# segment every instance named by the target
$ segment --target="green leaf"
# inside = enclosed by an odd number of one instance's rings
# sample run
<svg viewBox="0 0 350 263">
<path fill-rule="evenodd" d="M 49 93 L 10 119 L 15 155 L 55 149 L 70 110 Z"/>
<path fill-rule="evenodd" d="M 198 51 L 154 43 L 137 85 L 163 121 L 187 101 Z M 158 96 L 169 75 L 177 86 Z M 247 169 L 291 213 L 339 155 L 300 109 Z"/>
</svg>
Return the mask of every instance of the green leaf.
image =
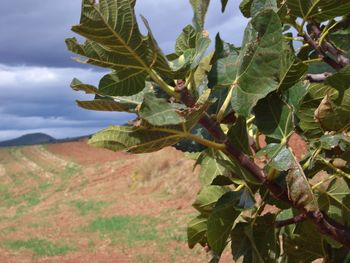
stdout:
<svg viewBox="0 0 350 263">
<path fill-rule="evenodd" d="M 323 149 L 331 150 L 339 146 L 342 150 L 345 150 L 346 146 L 346 145 L 350 145 L 350 137 L 343 134 L 334 134 L 336 135 L 330 134 L 325 134 L 327 135 L 323 135 L 320 139 L 321 145 Z"/>
<path fill-rule="evenodd" d="M 245 17 L 250 18 L 251 16 L 250 9 L 251 11 L 251 6 L 253 2 L 253 0 L 242 0 L 239 7 L 242 13 Z"/>
<path fill-rule="evenodd" d="M 112 95 L 129 95 L 137 93 L 143 89 L 146 75 L 150 73 L 152 69 L 157 70 L 159 74 L 168 76 L 173 74 L 166 58 L 161 52 L 150 31 L 146 37 L 141 34 L 136 19 L 134 9 L 135 1 L 123 0 L 102 0 L 98 3 L 94 3 L 89 0 L 83 0 L 83 6 L 81 15 L 80 24 L 72 27 L 74 32 L 88 39 L 84 44 L 79 44 L 75 38 L 66 39 L 66 43 L 69 50 L 81 56 L 89 58 L 84 62 L 91 64 L 112 69 L 115 72 L 101 83 L 100 88 L 107 93 L 112 92 Z M 143 19 L 147 28 L 149 29 L 147 21 Z"/>
<path fill-rule="evenodd" d="M 79 80 L 75 78 L 74 78 L 71 83 L 70 85 L 73 90 L 78 91 L 83 91 L 87 94 L 99 94 L 99 93 L 98 89 L 94 86 L 93 85 L 85 84 Z"/>
<path fill-rule="evenodd" d="M 207 50 L 211 42 L 211 41 L 208 36 L 207 36 L 204 34 L 200 34 L 196 41 L 196 46 L 190 69 L 194 69 L 200 64 L 201 60 L 205 57 L 206 53 Z"/>
<path fill-rule="evenodd" d="M 193 23 L 197 31 L 200 32 L 203 30 L 204 30 L 205 18 L 210 2 L 210 0 L 190 0 L 190 2 L 192 6 L 194 12 Z"/>
<path fill-rule="evenodd" d="M 313 212 L 319 210 L 318 205 L 315 196 L 302 168 L 295 159 L 295 163 L 294 167 L 289 170 L 286 179 L 287 186 L 289 199 L 292 200 L 295 205 L 299 207 L 304 207 L 308 211 Z"/>
<path fill-rule="evenodd" d="M 208 243 L 210 247 L 217 256 L 220 256 L 227 244 L 227 240 L 230 234 L 233 225 L 236 218 L 239 216 L 240 212 L 235 207 L 238 203 L 241 196 L 241 192 L 228 192 L 221 197 L 216 204 L 213 210 L 208 219 L 208 226 L 207 235 Z"/>
<path fill-rule="evenodd" d="M 77 105 L 85 109 L 91 110 L 102 111 L 121 111 L 135 113 L 138 105 L 141 105 L 145 92 L 149 92 L 151 88 L 151 84 L 146 82 L 146 87 L 140 92 L 134 95 L 130 96 L 108 96 L 101 94 L 100 90 L 94 86 L 83 83 L 77 79 L 73 79 L 71 86 L 73 90 L 79 91 L 83 91 L 88 94 L 96 94 L 95 99 L 91 101 L 77 101 Z"/>
<path fill-rule="evenodd" d="M 281 63 L 281 57 L 283 46 L 282 26 L 279 18 L 277 14 L 271 10 L 264 10 L 251 20 L 245 32 L 245 36 L 242 44 L 243 48 L 238 59 L 240 64 L 238 73 L 234 80 L 235 85 L 232 98 L 232 105 L 238 114 L 246 117 L 250 115 L 251 110 L 259 100 L 279 87 L 279 78 Z"/>
<path fill-rule="evenodd" d="M 252 154 L 249 142 L 246 121 L 247 120 L 243 117 L 239 116 L 234 124 L 232 125 L 227 134 L 233 144 L 245 153 L 249 155 L 251 155 Z"/>
<path fill-rule="evenodd" d="M 222 158 L 220 154 L 216 151 L 212 149 L 207 149 L 206 151 L 201 154 L 205 157 L 200 158 L 200 160 L 196 162 L 201 165 L 201 171 L 199 177 L 201 182 L 201 186 L 210 185 L 217 176 L 222 175 L 228 175 L 229 173 L 228 169 L 224 166 L 225 162 L 224 160 L 220 161 L 217 159 Z"/>
<path fill-rule="evenodd" d="M 333 180 L 329 181 L 322 185 L 317 188 L 320 192 L 318 200 L 319 205 L 321 210 L 327 212 L 327 214 L 338 222 L 345 225 L 350 226 L 350 189 L 346 182 L 343 178 L 334 178 Z"/>
<path fill-rule="evenodd" d="M 323 133 L 323 131 L 336 131 L 344 129 L 349 126 L 350 122 L 350 67 L 346 67 L 327 79 L 323 84 L 315 84 L 310 86 L 307 93 L 302 102 L 298 115 L 300 119 L 300 126 L 308 137 L 320 137 Z"/>
<path fill-rule="evenodd" d="M 217 60 L 230 56 L 232 54 L 238 54 L 239 52 L 239 48 L 235 47 L 234 45 L 224 41 L 224 40 L 221 39 L 220 34 L 218 32 L 215 38 L 215 50 L 210 64 L 214 64 Z"/>
<path fill-rule="evenodd" d="M 255 17 L 258 13 L 264 10 L 270 9 L 277 13 L 278 9 L 277 5 L 276 0 L 253 0 L 250 9 L 250 13 L 251 17 Z"/>
<path fill-rule="evenodd" d="M 208 220 L 206 216 L 200 215 L 198 215 L 198 216 L 194 218 L 188 223 L 187 232 L 188 245 L 190 249 L 194 248 L 194 246 L 198 243 L 205 245 L 206 241 L 207 223 Z"/>
<path fill-rule="evenodd" d="M 128 96 L 136 94 L 140 92 L 144 89 L 145 85 L 145 81 L 147 74 L 143 72 L 126 69 L 120 71 L 105 75 L 100 81 L 99 86 L 99 92 L 104 95 L 115 96 Z"/>
<path fill-rule="evenodd" d="M 345 51 L 346 52 L 350 52 L 350 28 L 345 28 L 347 29 L 337 31 L 330 34 L 329 35 L 329 39 L 340 49 Z"/>
<path fill-rule="evenodd" d="M 319 124 L 315 119 L 314 114 L 325 94 L 332 96 L 337 93 L 330 87 L 320 84 L 312 84 L 307 89 L 307 93 L 303 99 L 301 103 L 300 108 L 297 114 L 300 120 L 299 126 L 304 132 L 304 134 L 310 138 L 320 137 L 323 133 L 323 131 Z"/>
<path fill-rule="evenodd" d="M 139 115 L 141 119 L 145 120 L 152 125 L 157 126 L 175 125 L 177 124 L 184 123 L 185 119 L 179 115 L 173 107 L 164 99 L 160 98 L 156 98 L 153 93 L 146 93 L 144 96 L 144 100 L 139 111 Z"/>
<path fill-rule="evenodd" d="M 131 127 L 128 126 L 111 126 L 97 133 L 89 140 L 89 144 L 90 144 L 96 147 L 105 148 L 115 151 L 123 150 L 134 153 L 144 153 L 157 151 L 167 146 L 171 146 L 181 140 L 183 135 L 179 135 L 178 130 L 166 127 L 160 128 Z"/>
<path fill-rule="evenodd" d="M 233 259 L 236 262 L 243 259 L 243 263 L 254 263 L 275 262 L 278 257 L 279 250 L 277 243 L 278 243 L 277 238 L 275 234 L 275 230 L 274 226 L 275 216 L 271 214 L 267 214 L 259 217 L 258 216 L 254 222 L 244 223 L 238 223 L 232 231 L 231 236 L 231 247 Z"/>
<path fill-rule="evenodd" d="M 119 103 L 113 100 L 100 99 L 96 99 L 92 101 L 81 101 L 77 100 L 77 105 L 82 108 L 89 110 L 100 111 L 109 111 L 128 112 L 136 112 L 127 105 L 122 103 Z"/>
<path fill-rule="evenodd" d="M 335 94 L 332 96 L 327 94 L 322 100 L 320 104 L 315 113 L 315 117 L 320 124 L 323 129 L 327 131 L 334 131 L 341 130 L 346 127 L 350 126 L 350 66 L 343 69 L 336 74 L 328 78 L 325 84 L 330 86 L 334 88 Z"/>
<path fill-rule="evenodd" d="M 287 6 L 290 10 L 290 14 L 293 16 L 297 16 L 302 18 L 305 20 L 311 20 L 324 21 L 332 19 L 341 16 L 345 15 L 350 12 L 350 2 L 347 0 L 302 0 L 304 1 L 298 0 L 286 0 Z"/>
<path fill-rule="evenodd" d="M 237 74 L 239 69 L 238 66 L 238 62 L 237 64 L 239 58 L 238 54 L 235 50 L 233 53 L 226 57 L 220 59 L 212 66 L 211 70 L 208 75 L 209 84 L 209 88 L 217 88 L 229 86 L 233 83 L 234 79 L 234 78 Z"/>
<path fill-rule="evenodd" d="M 196 41 L 198 33 L 192 25 L 187 25 L 183 30 L 183 31 L 179 36 L 176 41 L 175 50 L 177 55 L 181 55 L 187 50 L 196 48 Z"/>
<path fill-rule="evenodd" d="M 292 108 L 283 101 L 280 97 L 278 93 L 271 93 L 265 99 L 260 100 L 254 108 L 255 118 L 255 122 L 260 132 L 264 134 L 268 137 L 279 140 L 279 141 L 286 140 L 294 128 L 293 121 L 293 115 Z"/>
<path fill-rule="evenodd" d="M 318 229 L 316 229 L 315 225 L 308 221 L 303 222 L 298 224 L 293 236 L 288 236 L 284 235 L 283 244 L 285 252 L 288 258 L 288 262 L 294 263 L 307 262 L 312 262 L 316 259 L 320 258 L 324 258 L 323 250 L 322 237 Z"/>
<path fill-rule="evenodd" d="M 258 152 L 256 156 L 260 156 L 264 155 L 267 157 L 268 161 L 268 165 L 279 171 L 286 171 L 290 169 L 290 168 L 294 166 L 294 159 L 292 154 L 288 148 L 284 145 L 274 143 L 270 143 L 272 144 L 269 144 Z"/>
<path fill-rule="evenodd" d="M 197 197 L 195 203 L 194 201 L 193 207 L 203 214 L 206 214 L 211 213 L 216 203 L 219 199 L 222 196 L 227 192 L 229 191 L 229 188 L 221 186 L 219 186 L 210 185 L 202 188 Z"/>
</svg>

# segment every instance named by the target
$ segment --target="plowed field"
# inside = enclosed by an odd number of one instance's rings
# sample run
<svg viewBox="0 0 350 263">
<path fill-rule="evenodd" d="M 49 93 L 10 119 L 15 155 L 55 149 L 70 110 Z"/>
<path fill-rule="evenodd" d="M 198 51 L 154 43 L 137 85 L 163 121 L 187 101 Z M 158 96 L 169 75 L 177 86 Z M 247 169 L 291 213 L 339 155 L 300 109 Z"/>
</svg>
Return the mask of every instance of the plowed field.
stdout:
<svg viewBox="0 0 350 263">
<path fill-rule="evenodd" d="M 186 240 L 186 221 L 196 212 L 190 207 L 200 186 L 197 182 L 198 170 L 193 171 L 193 162 L 185 159 L 182 153 L 169 148 L 153 154 L 131 155 L 92 148 L 84 142 L 74 142 L 54 145 L 11 148 L 0 148 L 0 262 L 166 262 L 206 262 L 209 258 L 200 247 L 188 250 Z"/>
</svg>

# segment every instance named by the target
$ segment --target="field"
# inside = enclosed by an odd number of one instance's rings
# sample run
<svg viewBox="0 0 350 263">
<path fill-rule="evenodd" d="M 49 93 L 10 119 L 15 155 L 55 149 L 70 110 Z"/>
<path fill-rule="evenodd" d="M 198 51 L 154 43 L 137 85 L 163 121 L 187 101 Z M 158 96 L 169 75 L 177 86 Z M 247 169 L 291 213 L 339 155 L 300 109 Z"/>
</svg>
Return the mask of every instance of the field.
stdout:
<svg viewBox="0 0 350 263">
<path fill-rule="evenodd" d="M 40 146 L 5 148 L 0 148 L 0 262 L 205 262 L 209 260 L 202 248 L 197 247 L 193 250 L 188 249 L 186 241 L 186 222 L 195 212 L 191 205 L 199 188 L 197 181 L 198 169 L 193 171 L 193 162 L 185 158 L 181 152 L 168 148 L 156 153 L 139 155 L 130 155 L 126 153 L 114 153 L 106 150 L 90 148 L 84 141 Z"/>
</svg>

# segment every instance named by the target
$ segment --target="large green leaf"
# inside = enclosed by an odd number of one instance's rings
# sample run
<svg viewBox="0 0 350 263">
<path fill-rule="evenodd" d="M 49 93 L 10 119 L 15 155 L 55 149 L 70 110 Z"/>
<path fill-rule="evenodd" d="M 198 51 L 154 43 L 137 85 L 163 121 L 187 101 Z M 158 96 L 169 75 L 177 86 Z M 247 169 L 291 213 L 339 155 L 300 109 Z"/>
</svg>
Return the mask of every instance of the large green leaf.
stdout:
<svg viewBox="0 0 350 263">
<path fill-rule="evenodd" d="M 331 87 L 320 84 L 312 84 L 307 89 L 307 93 L 303 99 L 301 103 L 300 108 L 297 114 L 300 120 L 299 124 L 301 128 L 308 137 L 318 137 L 322 135 L 323 131 L 318 122 L 316 122 L 314 114 L 324 96 L 327 94 L 331 96 L 335 95 L 336 93 Z"/>
<path fill-rule="evenodd" d="M 123 150 L 134 153 L 144 153 L 157 151 L 167 146 L 171 146 L 181 140 L 185 136 L 181 133 L 179 134 L 175 127 L 151 128 L 140 127 L 120 126 L 111 126 L 97 133 L 89 140 L 89 144 L 97 147 L 106 148 L 114 151 L 118 151 Z"/>
<path fill-rule="evenodd" d="M 324 83 L 311 85 L 308 89 L 308 92 L 302 102 L 298 115 L 300 119 L 300 126 L 308 137 L 318 137 L 322 134 L 324 130 L 329 131 L 335 131 L 345 129 L 349 126 L 350 120 L 350 67 L 346 67 L 337 73 L 327 79 Z"/>
<path fill-rule="evenodd" d="M 192 219 L 188 224 L 187 231 L 188 245 L 191 249 L 198 243 L 205 245 L 206 241 L 207 223 L 208 219 L 207 217 L 202 215 L 198 215 L 198 216 Z"/>
<path fill-rule="evenodd" d="M 343 69 L 336 74 L 328 78 L 325 84 L 335 89 L 336 95 L 335 93 L 333 97 L 327 94 L 326 93 L 315 113 L 315 117 L 320 124 L 323 129 L 327 131 L 334 131 L 341 130 L 346 127 L 350 127 L 350 66 Z"/>
<path fill-rule="evenodd" d="M 105 75 L 100 81 L 99 86 L 99 90 L 101 94 L 105 94 L 111 96 L 129 96 L 137 93 L 143 90 L 145 83 L 145 79 L 147 75 L 146 72 L 136 72 L 133 70 L 126 69 L 122 70 L 109 74 Z"/>
<path fill-rule="evenodd" d="M 290 15 L 300 17 L 306 20 L 311 20 L 313 19 L 319 21 L 325 21 L 337 17 L 344 15 L 350 12 L 350 2 L 347 0 L 287 0 L 286 2 L 288 7 L 291 11 L 290 10 Z"/>
<path fill-rule="evenodd" d="M 277 13 L 278 9 L 276 0 L 254 0 L 251 5 L 250 8 L 250 13 L 251 17 L 254 17 L 260 12 L 267 9 L 270 9 Z"/>
<path fill-rule="evenodd" d="M 279 250 L 277 245 L 278 243 L 274 227 L 275 216 L 271 214 L 267 214 L 256 218 L 255 222 L 243 223 L 238 223 L 232 231 L 231 236 L 231 247 L 233 259 L 236 262 L 250 263 L 254 263 L 275 262 L 279 255 Z M 242 259 L 243 256 L 243 261 L 238 261 Z"/>
<path fill-rule="evenodd" d="M 349 187 L 344 179 L 340 178 L 335 178 L 331 181 L 327 181 L 316 189 L 320 191 L 318 202 L 321 210 L 327 212 L 327 214 L 340 223 L 350 226 L 350 191 Z"/>
<path fill-rule="evenodd" d="M 78 106 L 85 109 L 89 110 L 100 111 L 109 111 L 128 112 L 134 112 L 133 110 L 129 108 L 129 106 L 125 104 L 119 103 L 113 100 L 99 99 L 94 99 L 96 100 L 88 101 L 82 101 L 78 100 L 76 101 Z"/>
<path fill-rule="evenodd" d="M 312 262 L 316 259 L 323 258 L 325 257 L 324 252 L 322 241 L 322 236 L 318 229 L 312 223 L 308 221 L 304 221 L 302 224 L 298 224 L 292 236 L 288 236 L 284 235 L 283 244 L 285 254 L 288 258 L 288 262 L 294 263 L 307 262 Z"/>
<path fill-rule="evenodd" d="M 227 134 L 232 143 L 246 154 L 251 155 L 252 153 L 249 142 L 246 120 L 245 118 L 240 116 L 240 118 L 239 116 L 233 125 L 232 125 Z"/>
<path fill-rule="evenodd" d="M 200 31 L 204 30 L 205 18 L 210 2 L 210 0 L 190 0 L 194 13 L 193 22 L 196 29 L 196 30 L 200 32 Z"/>
<path fill-rule="evenodd" d="M 283 101 L 278 93 L 272 93 L 265 98 L 259 101 L 254 108 L 255 119 L 255 123 L 260 131 L 268 137 L 276 139 L 281 141 L 286 140 L 294 128 L 293 121 L 293 113 L 292 108 Z"/>
<path fill-rule="evenodd" d="M 227 240 L 230 235 L 231 230 L 235 220 L 239 216 L 240 212 L 236 207 L 238 204 L 241 196 L 241 192 L 228 192 L 221 197 L 216 204 L 213 210 L 208 219 L 207 229 L 207 235 L 208 243 L 210 247 L 217 256 L 220 256 L 227 244 Z"/>
<path fill-rule="evenodd" d="M 196 41 L 198 33 L 192 25 L 187 25 L 183 30 L 181 34 L 178 37 L 176 41 L 175 50 L 177 55 L 182 55 L 186 50 L 190 49 L 194 49 L 196 46 Z"/>
<path fill-rule="evenodd" d="M 193 207 L 203 214 L 206 214 L 211 213 L 215 205 L 221 196 L 222 196 L 227 192 L 229 191 L 229 188 L 221 186 L 219 186 L 210 185 L 202 188 L 197 197 L 195 203 L 194 201 Z"/>
<path fill-rule="evenodd" d="M 173 107 L 164 99 L 160 98 L 156 98 L 153 93 L 146 93 L 144 96 L 144 100 L 139 111 L 139 115 L 141 119 L 145 120 L 152 125 L 157 126 L 175 125 L 177 124 L 184 123 L 185 119 L 179 115 Z"/>
<path fill-rule="evenodd" d="M 83 91 L 88 94 L 96 94 L 95 99 L 91 101 L 83 101 L 77 100 L 77 105 L 85 109 L 100 111 L 121 111 L 135 113 L 138 105 L 141 105 L 145 92 L 150 91 L 151 87 L 151 83 L 146 83 L 146 87 L 140 92 L 134 95 L 130 96 L 106 96 L 101 93 L 95 86 L 82 83 L 82 82 L 77 79 L 73 79 L 71 86 L 73 90 L 79 91 Z"/>
<path fill-rule="evenodd" d="M 282 26 L 279 18 L 277 14 L 271 10 L 266 10 L 259 13 L 249 24 L 246 30 L 239 59 L 239 69 L 237 75 L 233 77 L 233 89 L 232 104 L 237 113 L 246 117 L 250 114 L 251 110 L 259 100 L 279 87 L 279 78 L 281 63 L 281 56 L 283 48 L 283 43 Z"/>
<path fill-rule="evenodd" d="M 245 17 L 250 18 L 251 16 L 251 12 L 250 14 L 251 7 L 253 0 L 242 0 L 239 7 L 240 9 L 240 10 Z"/>
<path fill-rule="evenodd" d="M 225 161 L 223 160 L 219 161 L 218 159 L 220 158 L 222 159 L 221 155 L 213 149 L 207 149 L 202 154 L 203 158 L 202 156 L 197 162 L 201 167 L 200 178 L 201 183 L 203 186 L 212 184 L 213 180 L 218 176 L 220 175 L 224 176 L 230 174 L 229 170 L 225 167 Z"/>
<path fill-rule="evenodd" d="M 125 0 L 102 0 L 97 3 L 87 0 L 83 0 L 82 10 L 80 24 L 72 27 L 73 31 L 88 39 L 84 44 L 79 44 L 75 38 L 66 39 L 67 46 L 69 50 L 81 56 L 88 58 L 86 62 L 95 65 L 112 69 L 114 72 L 101 81 L 100 87 L 102 92 L 106 95 L 129 95 L 137 93 L 143 89 L 146 75 L 150 73 L 152 69 L 158 71 L 160 75 L 172 75 L 172 73 L 167 60 L 160 50 L 150 31 L 147 37 L 140 33 L 134 11 L 135 1 Z M 146 19 L 144 20 L 147 28 L 149 29 Z"/>
</svg>

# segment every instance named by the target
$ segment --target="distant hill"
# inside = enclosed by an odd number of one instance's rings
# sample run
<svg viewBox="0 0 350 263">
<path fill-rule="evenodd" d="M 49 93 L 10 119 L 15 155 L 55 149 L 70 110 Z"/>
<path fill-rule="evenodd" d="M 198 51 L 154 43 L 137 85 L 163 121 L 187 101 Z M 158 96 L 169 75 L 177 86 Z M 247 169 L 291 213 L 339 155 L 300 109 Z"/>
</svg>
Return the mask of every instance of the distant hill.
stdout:
<svg viewBox="0 0 350 263">
<path fill-rule="evenodd" d="M 43 133 L 34 133 L 32 134 L 27 134 L 14 139 L 1 142 L 0 143 L 0 147 L 22 146 L 29 145 L 45 144 L 56 143 L 67 142 L 74 141 L 78 141 L 90 137 L 88 136 L 84 136 L 71 138 L 61 139 L 56 139 L 53 137 Z"/>
</svg>

